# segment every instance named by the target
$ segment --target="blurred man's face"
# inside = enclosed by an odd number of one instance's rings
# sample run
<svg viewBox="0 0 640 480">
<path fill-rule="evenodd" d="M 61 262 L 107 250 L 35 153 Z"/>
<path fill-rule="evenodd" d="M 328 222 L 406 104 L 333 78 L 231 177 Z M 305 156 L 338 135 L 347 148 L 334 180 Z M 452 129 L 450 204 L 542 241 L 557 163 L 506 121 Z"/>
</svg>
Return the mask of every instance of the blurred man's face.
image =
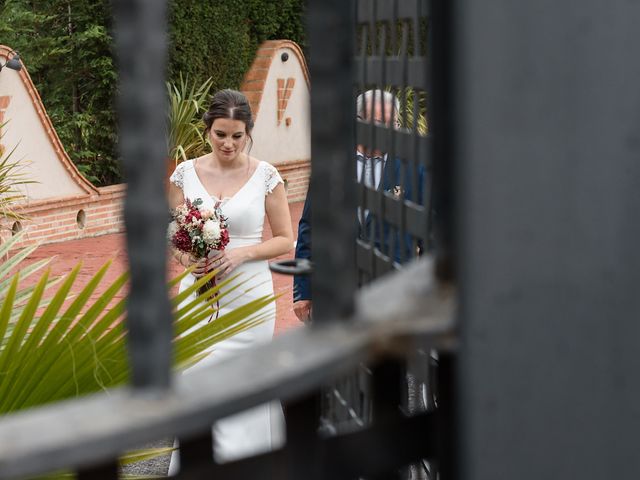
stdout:
<svg viewBox="0 0 640 480">
<path fill-rule="evenodd" d="M 377 97 L 375 103 L 375 108 L 372 109 L 373 100 L 368 101 L 365 106 L 365 115 L 362 119 L 367 122 L 371 122 L 370 114 L 373 109 L 374 117 L 374 124 L 389 127 L 392 123 L 392 104 L 384 104 L 384 116 L 383 113 L 383 103 L 379 97 Z M 358 145 L 358 151 L 367 155 L 368 156 L 380 157 L 385 154 L 378 149 L 371 150 L 362 145 Z"/>
<path fill-rule="evenodd" d="M 391 125 L 392 117 L 392 104 L 384 104 L 384 117 L 383 114 L 383 103 L 378 99 L 376 99 L 374 111 L 374 123 L 379 125 L 383 125 L 387 126 Z M 371 107 L 373 102 L 372 100 L 367 103 L 365 110 L 365 115 L 364 120 L 370 123 L 370 117 Z"/>
</svg>

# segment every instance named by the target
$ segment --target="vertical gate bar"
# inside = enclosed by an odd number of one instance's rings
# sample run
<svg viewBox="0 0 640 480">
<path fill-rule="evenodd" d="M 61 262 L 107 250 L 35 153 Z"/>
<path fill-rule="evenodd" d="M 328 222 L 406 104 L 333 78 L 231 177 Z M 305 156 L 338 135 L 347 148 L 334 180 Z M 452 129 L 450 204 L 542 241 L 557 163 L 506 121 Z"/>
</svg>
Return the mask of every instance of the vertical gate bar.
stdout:
<svg viewBox="0 0 640 480">
<path fill-rule="evenodd" d="M 311 392 L 311 393 L 286 405 L 285 411 L 286 419 L 286 452 L 288 476 L 289 480 L 301 479 L 310 480 L 320 480 L 324 478 L 322 470 L 324 463 L 331 460 L 325 457 L 320 449 L 322 445 L 318 441 L 319 418 L 321 405 L 321 397 L 319 392 Z"/>
<path fill-rule="evenodd" d="M 406 369 L 405 362 L 395 358 L 388 358 L 372 368 L 372 385 L 371 389 L 372 401 L 372 418 L 373 422 L 378 422 L 390 417 L 395 417 L 400 415 L 401 411 L 401 406 L 405 403 L 406 397 L 404 376 Z"/>
<path fill-rule="evenodd" d="M 118 461 L 114 459 L 114 460 L 104 464 L 86 468 L 84 468 L 78 471 L 76 476 L 77 480 L 117 480 L 119 477 L 119 466 Z"/>
<path fill-rule="evenodd" d="M 380 220 L 381 204 L 379 195 L 372 196 L 368 195 L 369 198 L 373 199 L 369 216 L 371 220 L 365 222 L 368 238 L 369 238 L 372 263 L 371 266 L 372 277 L 375 278 L 381 275 L 378 266 L 378 262 L 376 254 L 376 248 L 381 251 L 383 250 L 383 241 L 376 246 L 376 238 L 380 238 Z M 366 87 L 367 90 L 373 90 L 373 94 L 371 98 L 371 110 L 368 115 L 370 143 L 364 145 L 366 151 L 373 152 L 376 148 L 378 144 L 379 138 L 378 132 L 375 126 L 375 111 L 374 107 L 377 101 L 377 91 L 380 87 L 378 83 L 379 79 L 374 74 L 372 78 L 365 77 Z M 379 34 L 377 26 L 377 0 L 371 0 L 371 14 L 369 20 L 369 24 L 371 47 L 371 58 L 369 60 L 380 56 L 379 47 Z M 364 106 L 364 110 L 366 113 L 370 106 L 365 99 Z M 377 190 L 376 185 L 369 185 L 364 188 Z M 368 217 L 363 214 L 363 218 Z"/>
<path fill-rule="evenodd" d="M 372 368 L 372 385 L 371 392 L 372 424 L 389 422 L 401 418 L 401 406 L 405 404 L 406 394 L 406 363 L 396 358 L 386 358 L 380 363 Z M 376 477 L 376 479 L 400 479 L 405 478 L 405 473 L 400 469 L 392 474 L 386 473 L 382 476 Z M 384 455 L 384 452 L 378 452 L 379 455 Z"/>
<path fill-rule="evenodd" d="M 459 478 L 457 468 L 457 440 L 456 436 L 458 427 L 456 406 L 458 401 L 456 386 L 457 379 L 456 374 L 457 366 L 455 352 L 440 352 L 439 357 L 438 367 L 435 371 L 438 396 L 437 422 L 438 436 L 437 467 L 440 480 L 455 480 Z"/>
<path fill-rule="evenodd" d="M 168 389 L 170 376 L 172 324 L 166 284 L 166 233 L 168 210 L 164 189 L 165 164 L 167 156 L 165 137 L 166 133 L 166 103 L 164 82 L 166 65 L 166 0 L 115 0 L 113 4 L 116 30 L 116 41 L 120 78 L 120 93 L 118 101 L 119 121 L 119 145 L 125 168 L 127 191 L 124 210 L 129 264 L 131 272 L 131 286 L 128 303 L 129 355 L 132 362 L 132 383 L 135 388 Z"/>
<path fill-rule="evenodd" d="M 453 100 L 453 83 L 455 79 L 451 57 L 454 50 L 453 15 L 456 0 L 430 0 L 432 47 L 430 53 L 431 60 L 432 90 L 428 95 L 429 109 L 433 114 L 429 127 L 432 140 L 432 156 L 431 207 L 434 214 L 432 221 L 434 248 L 436 259 L 436 275 L 442 281 L 452 281 L 455 277 L 455 260 L 454 209 L 453 184 L 455 175 L 453 129 L 454 125 L 453 118 L 454 105 Z"/>
<path fill-rule="evenodd" d="M 184 472 L 188 472 L 191 468 L 195 468 L 214 463 L 213 456 L 213 444 L 211 428 L 208 428 L 206 431 L 196 436 L 180 439 L 180 471 Z"/>
<path fill-rule="evenodd" d="M 312 255 L 315 266 L 313 283 L 314 323 L 321 324 L 331 320 L 343 319 L 353 311 L 353 296 L 355 285 L 355 243 L 356 233 L 355 216 L 356 206 L 353 179 L 355 175 L 353 144 L 354 109 L 352 96 L 353 68 L 353 48 L 354 2 L 341 0 L 310 0 L 307 11 L 310 52 L 309 70 L 313 88 L 311 96 L 311 131 L 312 173 L 311 177 L 312 219 Z"/>
<path fill-rule="evenodd" d="M 640 424 L 640 357 L 638 350 L 640 307 L 640 221 L 640 64 L 636 46 L 640 37 L 640 2 L 580 1 L 580 9 L 570 0 L 524 2 L 494 1 L 489 9 L 475 0 L 457 0 L 455 61 L 457 70 L 456 147 L 459 164 L 460 268 L 460 387 L 461 475 L 470 480 L 497 478 L 531 480 L 550 477 L 583 480 L 640 478 L 637 429 Z"/>
<path fill-rule="evenodd" d="M 366 283 L 370 282 L 376 276 L 375 245 L 375 221 L 366 221 L 366 211 L 372 208 L 367 186 L 365 186 L 365 168 L 362 168 L 362 175 L 360 180 L 364 194 L 360 210 L 362 225 L 362 229 L 369 247 L 368 252 L 368 274 L 365 279 Z M 375 55 L 376 37 L 375 23 L 373 20 L 375 17 L 375 4 L 371 3 L 368 7 L 370 8 L 371 14 L 369 21 L 366 25 L 365 30 L 368 34 L 368 42 L 363 41 L 362 60 L 362 88 L 360 94 L 371 88 L 371 82 L 368 75 L 369 71 L 367 66 L 370 55 L 368 53 L 368 46 L 371 45 L 371 52 Z M 371 131 L 370 136 L 371 145 L 364 145 L 370 149 L 375 142 L 375 131 Z M 365 118 L 364 112 L 358 112 L 358 114 Z M 366 102 L 363 103 L 366 112 Z"/>
</svg>

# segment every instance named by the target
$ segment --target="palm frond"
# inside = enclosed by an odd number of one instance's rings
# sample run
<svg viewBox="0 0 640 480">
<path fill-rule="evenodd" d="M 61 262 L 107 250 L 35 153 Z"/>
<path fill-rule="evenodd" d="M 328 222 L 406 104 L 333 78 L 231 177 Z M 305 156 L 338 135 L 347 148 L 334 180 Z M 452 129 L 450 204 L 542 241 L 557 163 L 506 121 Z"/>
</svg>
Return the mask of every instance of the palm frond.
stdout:
<svg viewBox="0 0 640 480">
<path fill-rule="evenodd" d="M 13 207 L 15 203 L 25 199 L 24 195 L 15 187 L 22 185 L 36 183 L 24 172 L 25 162 L 14 159 L 17 145 L 10 149 L 0 148 L 0 216 L 6 218 L 17 220 L 22 220 L 27 217 L 17 212 Z M 5 122 L 0 125 L 0 132 L 2 132 L 8 122 Z M 0 133 L 0 142 L 4 134 Z"/>
<path fill-rule="evenodd" d="M 15 304 L 21 276 L 17 273 L 12 276 L 4 291 L 0 291 L 0 366 L 0 415 L 30 407 L 102 390 L 123 384 L 129 380 L 130 370 L 126 349 L 125 298 L 111 305 L 128 280 L 127 272 L 104 286 L 104 278 L 111 262 L 107 262 L 70 301 L 69 297 L 81 269 L 80 263 L 57 284 L 50 299 L 43 295 L 50 284 L 49 271 L 44 272 L 34 287 L 27 302 L 22 306 Z M 174 365 L 179 369 L 192 365 L 209 352 L 215 344 L 263 321 L 266 317 L 259 311 L 276 299 L 273 295 L 260 298 L 221 316 L 215 321 L 193 328 L 215 312 L 215 303 L 246 290 L 248 281 L 242 282 L 232 278 L 222 282 L 192 301 L 186 299 L 208 280 L 204 276 L 190 288 L 175 295 L 170 301 L 175 310 L 174 347 Z M 10 330 L 12 310 L 19 310 L 18 319 Z M 232 279 L 239 285 L 221 291 Z M 170 281 L 169 287 L 174 286 L 186 273 Z M 100 286 L 102 291 L 96 300 L 91 298 Z"/>
<path fill-rule="evenodd" d="M 126 348 L 125 298 L 111 304 L 130 278 L 126 272 L 105 286 L 104 279 L 111 262 L 107 263 L 95 273 L 78 293 L 71 294 L 82 266 L 78 264 L 64 277 L 51 279 L 49 269 L 43 272 L 34 286 L 20 289 L 21 280 L 43 269 L 49 261 L 40 261 L 11 273 L 35 248 L 30 248 L 0 263 L 0 387 L 0 415 L 122 385 L 129 380 L 130 370 Z M 276 300 L 274 295 L 264 296 L 219 317 L 216 321 L 193 328 L 215 312 L 217 303 L 231 301 L 251 288 L 251 277 L 239 283 L 237 277 L 228 278 L 193 300 L 189 297 L 217 273 L 213 271 L 170 299 L 174 310 L 174 369 L 180 370 L 190 367 L 211 353 L 216 344 L 264 321 L 269 316 L 260 310 Z M 169 453 L 173 448 L 155 448 L 127 453 L 120 460 L 122 465 L 150 459 Z M 40 480 L 75 479 L 75 473 L 62 471 L 39 477 Z M 17 236 L 0 245 L 0 255 L 6 255 L 21 238 Z M 173 288 L 188 274 L 188 270 L 168 281 L 168 289 Z M 149 476 L 123 475 L 122 478 L 154 478 Z M 96 300 L 91 299 L 98 288 L 103 291 Z"/>
<path fill-rule="evenodd" d="M 48 265 L 54 258 L 44 259 L 39 261 L 25 267 L 21 267 L 21 263 L 38 248 L 37 244 L 23 248 L 18 252 L 9 257 L 9 252 L 16 249 L 18 244 L 24 239 L 24 232 L 21 232 L 5 240 L 0 246 L 0 258 L 6 258 L 0 264 L 0 297 L 7 288 L 12 279 L 12 273 L 19 268 L 21 281 L 40 271 Z M 19 289 L 16 293 L 16 303 L 20 305 L 33 293 L 34 286 Z M 54 278 L 49 280 L 47 287 L 51 287 L 57 283 L 58 279 Z"/>
</svg>

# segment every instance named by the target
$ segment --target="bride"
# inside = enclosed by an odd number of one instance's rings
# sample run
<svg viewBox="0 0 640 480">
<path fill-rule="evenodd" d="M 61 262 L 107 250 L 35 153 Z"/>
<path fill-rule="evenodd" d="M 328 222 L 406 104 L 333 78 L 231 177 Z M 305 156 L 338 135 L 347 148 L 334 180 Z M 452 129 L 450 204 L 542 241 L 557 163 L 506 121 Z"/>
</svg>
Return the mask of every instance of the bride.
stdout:
<svg viewBox="0 0 640 480">
<path fill-rule="evenodd" d="M 227 219 L 230 241 L 225 250 L 207 259 L 196 260 L 185 253 L 175 252 L 176 258 L 184 268 L 194 266 L 193 273 L 184 278 L 180 286 L 182 291 L 212 269 L 220 269 L 216 280 L 222 280 L 230 274 L 242 273 L 237 282 L 251 278 L 251 290 L 220 307 L 220 315 L 255 299 L 273 293 L 273 286 L 267 260 L 289 252 L 293 246 L 293 235 L 289 210 L 282 178 L 271 164 L 255 159 L 244 151 L 250 141 L 253 122 L 250 106 L 245 96 L 237 91 L 227 89 L 217 92 L 203 118 L 212 147 L 212 153 L 179 164 L 170 178 L 169 203 L 173 209 L 187 200 L 203 199 L 203 208 L 212 209 L 217 203 Z M 282 441 L 284 419 L 279 405 L 265 404 L 219 421 L 213 427 L 213 441 L 216 460 L 224 462 L 270 450 Z M 242 350 L 272 339 L 275 321 L 275 304 L 272 303 L 259 313 L 269 313 L 267 321 L 217 344 L 213 353 L 187 371 L 208 366 L 232 356 Z M 262 236 L 265 214 L 269 221 L 273 237 L 263 242 Z M 173 453 L 169 474 L 174 473 L 178 468 L 179 456 Z"/>
</svg>

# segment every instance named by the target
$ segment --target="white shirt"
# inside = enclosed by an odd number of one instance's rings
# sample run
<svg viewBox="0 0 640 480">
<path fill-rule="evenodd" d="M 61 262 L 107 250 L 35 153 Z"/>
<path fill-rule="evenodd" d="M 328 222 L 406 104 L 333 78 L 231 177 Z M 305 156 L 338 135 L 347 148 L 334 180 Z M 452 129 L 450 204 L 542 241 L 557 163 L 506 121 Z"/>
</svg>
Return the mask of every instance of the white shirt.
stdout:
<svg viewBox="0 0 640 480">
<path fill-rule="evenodd" d="M 381 157 L 368 157 L 357 151 L 357 181 L 360 182 L 362 178 L 363 169 L 364 167 L 364 185 L 371 188 L 375 185 L 376 190 L 378 188 L 382 179 L 384 166 L 387 158 L 387 154 Z M 361 207 L 358 207 L 358 218 L 361 224 L 364 224 L 364 218 L 369 214 L 369 210 L 365 209 L 363 214 Z"/>
<path fill-rule="evenodd" d="M 357 155 L 357 178 L 359 182 L 362 177 L 362 171 L 364 167 L 364 184 L 369 187 L 373 187 L 378 188 L 382 179 L 383 168 L 387 158 L 387 154 L 381 157 L 368 157 L 358 152 Z"/>
</svg>

